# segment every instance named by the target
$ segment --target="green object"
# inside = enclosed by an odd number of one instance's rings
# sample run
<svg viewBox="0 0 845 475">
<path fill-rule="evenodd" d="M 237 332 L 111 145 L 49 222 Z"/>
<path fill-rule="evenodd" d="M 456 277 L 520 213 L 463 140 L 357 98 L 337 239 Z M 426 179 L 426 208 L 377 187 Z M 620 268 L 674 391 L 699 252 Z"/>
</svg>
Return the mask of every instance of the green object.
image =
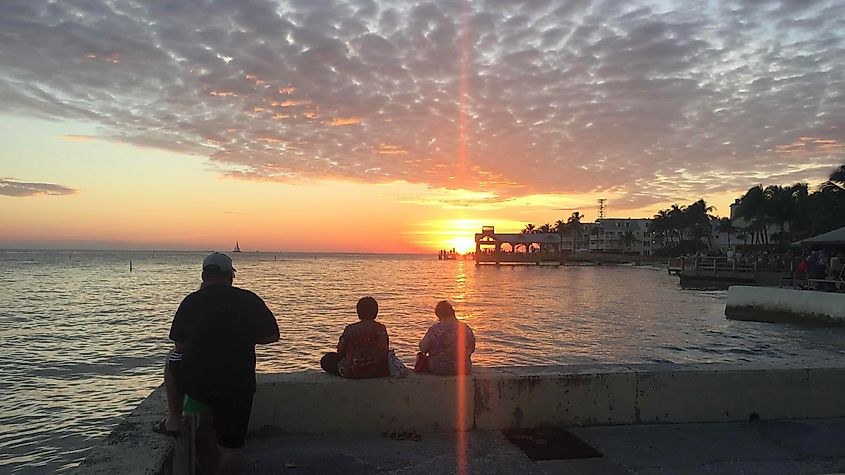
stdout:
<svg viewBox="0 0 845 475">
<path fill-rule="evenodd" d="M 210 412 L 210 408 L 205 404 L 201 402 L 186 395 L 184 399 L 183 406 L 183 413 L 199 413 Z"/>
</svg>

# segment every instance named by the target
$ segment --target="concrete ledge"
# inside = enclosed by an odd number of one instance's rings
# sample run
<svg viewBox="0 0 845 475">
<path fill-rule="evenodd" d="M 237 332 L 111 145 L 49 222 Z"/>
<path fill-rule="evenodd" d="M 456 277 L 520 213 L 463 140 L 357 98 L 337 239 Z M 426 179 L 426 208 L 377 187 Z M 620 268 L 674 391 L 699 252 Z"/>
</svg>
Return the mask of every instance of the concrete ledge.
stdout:
<svg viewBox="0 0 845 475">
<path fill-rule="evenodd" d="M 725 315 L 730 319 L 769 322 L 798 322 L 834 325 L 845 325 L 845 293 L 838 293 L 765 287 L 737 286 L 731 286 L 728 291 Z"/>
<path fill-rule="evenodd" d="M 473 377 L 474 395 L 473 406 L 474 428 L 489 429 L 532 428 L 547 425 L 583 425 L 622 424 L 635 422 L 636 373 L 629 368 L 621 366 L 594 366 L 590 367 L 552 367 L 545 370 L 534 368 L 518 368 L 498 370 L 481 370 Z"/>
<path fill-rule="evenodd" d="M 786 367 L 760 364 L 739 366 L 723 364 L 699 365 L 608 365 L 482 369 L 467 377 L 446 377 L 412 374 L 405 380 L 393 381 L 386 379 L 361 381 L 347 380 L 315 372 L 260 376 L 250 428 L 254 432 L 263 431 L 301 434 L 414 430 L 424 432 L 484 429 L 532 428 L 548 425 L 579 426 L 643 423 L 725 422 L 755 419 L 781 419 L 835 417 L 845 416 L 845 406 L 836 402 L 835 395 L 845 393 L 845 366 Z"/>
<path fill-rule="evenodd" d="M 119 424 L 86 458 L 72 473 L 80 475 L 111 474 L 131 475 L 142 474 L 168 474 L 172 472 L 173 438 L 152 432 L 153 425 L 164 417 L 167 409 L 164 391 L 162 386 L 154 391 Z"/>
<path fill-rule="evenodd" d="M 446 377 L 412 374 L 402 381 L 385 378 L 365 380 L 351 380 L 316 372 L 259 375 L 250 428 L 253 432 L 269 427 L 286 433 L 307 434 L 330 432 L 379 432 L 389 430 L 414 430 L 432 432 L 471 429 L 472 417 L 471 413 L 472 383 L 470 378 Z M 460 405 L 458 395 L 459 379 L 468 391 L 470 402 Z M 460 407 L 462 412 L 460 420 L 458 413 Z"/>
<path fill-rule="evenodd" d="M 845 388 L 845 368 L 812 368 L 734 367 L 719 365 L 710 369 L 702 365 L 695 367 L 682 367 L 669 371 L 642 371 L 637 374 L 637 401 L 638 421 L 646 423 L 730 422 L 763 419 L 794 419 L 840 417 L 845 414 L 845 408 L 835 401 Z"/>
<path fill-rule="evenodd" d="M 452 377 L 412 374 L 403 380 L 348 380 L 314 371 L 290 374 L 260 374 L 250 425 L 251 433 L 292 434 L 363 433 L 415 430 L 422 433 L 538 427 L 551 425 L 586 426 L 649 423 L 726 422 L 733 421 L 845 417 L 845 405 L 840 402 L 845 390 L 845 365 L 840 362 L 798 366 L 759 364 L 709 364 L 689 365 L 667 364 L 477 368 L 472 376 Z M 166 406 L 161 387 L 146 399 L 95 449 L 75 472 L 81 474 L 166 474 L 185 471 L 186 464 L 177 454 L 190 451 L 184 447 L 174 452 L 173 439 L 151 432 L 152 424 L 164 417 Z M 183 435 L 177 442 L 181 446 L 189 437 Z"/>
</svg>

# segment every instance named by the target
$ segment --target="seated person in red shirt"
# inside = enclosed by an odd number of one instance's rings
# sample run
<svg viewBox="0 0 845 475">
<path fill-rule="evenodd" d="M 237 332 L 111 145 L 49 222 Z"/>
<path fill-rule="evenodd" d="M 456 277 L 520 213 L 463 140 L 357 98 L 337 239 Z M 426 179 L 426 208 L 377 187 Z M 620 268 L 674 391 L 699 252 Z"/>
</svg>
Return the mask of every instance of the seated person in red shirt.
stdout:
<svg viewBox="0 0 845 475">
<path fill-rule="evenodd" d="M 360 321 L 347 326 L 340 337 L 336 352 L 327 353 L 320 361 L 322 369 L 328 373 L 348 378 L 358 379 L 384 377 L 389 376 L 388 359 L 389 338 L 385 326 L 375 321 L 378 311 L 378 305 L 375 299 L 371 297 L 363 297 L 358 302 L 356 308 Z"/>
<path fill-rule="evenodd" d="M 805 274 L 808 270 L 812 257 L 813 256 L 810 256 L 805 259 L 801 261 L 794 271 L 795 274 Z"/>
</svg>

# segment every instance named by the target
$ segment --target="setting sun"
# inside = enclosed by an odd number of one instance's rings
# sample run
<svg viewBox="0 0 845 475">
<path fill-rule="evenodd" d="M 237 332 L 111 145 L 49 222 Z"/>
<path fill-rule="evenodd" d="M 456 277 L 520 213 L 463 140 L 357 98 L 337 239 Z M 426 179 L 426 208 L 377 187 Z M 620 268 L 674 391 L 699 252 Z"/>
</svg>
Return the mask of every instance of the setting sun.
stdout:
<svg viewBox="0 0 845 475">
<path fill-rule="evenodd" d="M 475 251 L 475 243 L 473 239 L 468 237 L 455 237 L 447 242 L 449 248 L 454 248 L 457 253 L 464 254 Z"/>
</svg>

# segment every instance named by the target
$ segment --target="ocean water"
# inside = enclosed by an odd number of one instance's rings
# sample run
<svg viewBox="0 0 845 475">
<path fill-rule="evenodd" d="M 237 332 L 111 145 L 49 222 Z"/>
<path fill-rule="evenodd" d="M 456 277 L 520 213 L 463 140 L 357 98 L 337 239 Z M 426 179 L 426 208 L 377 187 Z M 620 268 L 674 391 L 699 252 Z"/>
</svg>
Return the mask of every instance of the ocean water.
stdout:
<svg viewBox="0 0 845 475">
<path fill-rule="evenodd" d="M 845 329 L 729 321 L 724 318 L 725 291 L 684 290 L 665 271 L 624 266 L 578 267 L 476 267 L 472 261 L 439 261 L 433 256 L 333 254 L 235 253 L 236 285 L 255 291 L 276 315 L 281 331 L 281 342 L 258 348 L 258 372 L 318 371 L 321 353 L 332 350 L 343 327 L 356 320 L 355 304 L 360 296 L 371 295 L 380 302 L 379 320 L 387 325 L 393 349 L 410 365 L 420 338 L 435 319 L 433 309 L 438 299 L 451 299 L 459 316 L 472 326 L 479 344 L 472 361 L 482 366 L 666 362 L 779 362 L 787 365 L 845 357 Z M 160 382 L 164 359 L 171 345 L 167 337 L 172 316 L 183 296 L 199 287 L 202 252 L 0 251 L 0 473 L 51 473 L 71 468 Z"/>
</svg>

